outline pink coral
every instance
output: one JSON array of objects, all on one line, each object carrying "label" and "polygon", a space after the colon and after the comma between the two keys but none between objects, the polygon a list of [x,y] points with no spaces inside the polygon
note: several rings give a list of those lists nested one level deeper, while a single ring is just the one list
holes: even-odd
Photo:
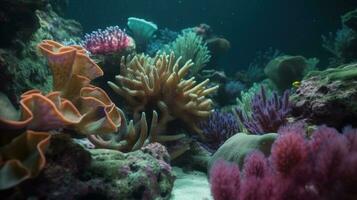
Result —
[{"label": "pink coral", "polygon": [[212,194],[215,200],[232,200],[237,198],[239,194],[240,180],[240,175],[239,168],[237,165],[231,164],[222,160],[218,160],[214,165],[211,170],[210,174],[211,182],[211,188]]},{"label": "pink coral", "polygon": [[243,176],[239,176],[238,166],[233,166],[220,161],[212,167],[210,180],[212,187],[212,193],[215,199],[239,200],[250,199],[272,199],[277,200],[290,199],[303,200],[316,199],[356,199],[357,195],[357,129],[346,129],[342,135],[334,129],[323,126],[317,129],[310,140],[305,138],[300,129],[304,126],[292,126],[286,128],[280,129],[280,135],[273,145],[271,155],[267,159],[261,152],[253,152],[246,158],[243,167]]},{"label": "pink coral", "polygon": [[292,173],[292,171],[303,164],[307,158],[308,151],[308,147],[302,135],[292,132],[290,133],[286,133],[280,136],[280,138],[273,144],[271,152],[271,159],[272,163],[275,168],[275,170],[283,175],[288,175]]},{"label": "pink coral", "polygon": [[119,53],[132,48],[135,48],[135,44],[133,39],[129,36],[117,26],[111,26],[109,27],[108,27],[104,30],[99,29],[89,34],[86,34],[83,42],[82,43],[82,44],[86,50],[87,49],[90,53],[95,54]]}]

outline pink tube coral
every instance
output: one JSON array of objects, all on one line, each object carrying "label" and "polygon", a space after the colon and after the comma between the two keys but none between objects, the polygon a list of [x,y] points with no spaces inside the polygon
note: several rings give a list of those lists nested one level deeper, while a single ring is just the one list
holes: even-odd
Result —
[{"label": "pink tube coral", "polygon": [[83,47],[93,54],[99,54],[118,53],[122,52],[126,50],[133,49],[135,48],[135,43],[133,39],[117,26],[112,26],[108,27],[104,30],[99,29],[89,34],[86,34],[82,44]]}]

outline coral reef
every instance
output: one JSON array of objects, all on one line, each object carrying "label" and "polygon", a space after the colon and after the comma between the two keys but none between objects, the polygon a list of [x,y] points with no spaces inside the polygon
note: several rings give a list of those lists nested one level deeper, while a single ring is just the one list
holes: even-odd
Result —
[{"label": "coral reef", "polygon": [[156,159],[151,155],[142,151],[147,152],[148,146],[143,150],[136,151],[126,154],[124,154],[118,151],[108,150],[91,150],[91,154],[93,159],[89,172],[94,176],[104,180],[104,188],[108,188],[109,191],[114,191],[117,195],[115,196],[125,199],[154,199],[158,198],[163,199],[169,199],[175,178],[171,168],[167,160],[162,160],[158,158],[167,158],[167,150],[161,151],[162,147],[161,145],[160,151],[155,153],[157,158]]},{"label": "coral reef", "polygon": [[153,34],[157,31],[158,28],[157,25],[144,19],[137,18],[133,17],[129,17],[128,20],[127,25],[132,33],[133,37],[138,45],[146,45],[148,41],[152,38]]},{"label": "coral reef", "polygon": [[[304,131],[298,126],[296,127],[290,127],[279,131],[279,136],[272,146],[271,154],[268,158],[260,152],[254,150],[245,160],[242,170],[230,164],[221,161],[217,161],[211,170],[211,190],[215,199],[275,199],[352,199],[356,198],[356,186],[357,181],[355,168],[357,167],[356,157],[357,153],[356,148],[356,142],[357,134],[356,130],[350,129],[346,129],[344,134],[339,134],[335,129],[324,127],[319,127],[312,135],[310,140],[304,138]],[[234,197],[228,194],[234,194]]]},{"label": "coral reef", "polygon": [[262,85],[260,92],[255,95],[251,102],[251,116],[249,116],[249,112],[245,114],[244,110],[238,107],[235,110],[236,114],[250,134],[262,134],[272,132],[276,132],[279,128],[287,122],[287,118],[291,110],[291,104],[289,100],[290,91],[285,91],[283,95],[280,98],[277,93],[273,92],[270,98],[267,97],[264,87]]},{"label": "coral reef", "polygon": [[49,130],[61,128],[73,128],[80,133],[87,134],[92,134],[100,132],[101,134],[115,132],[120,125],[121,121],[118,109],[102,89],[93,86],[89,84],[90,80],[102,75],[102,70],[88,56],[83,53],[83,49],[77,46],[64,46],[53,41],[46,40],[38,46],[39,48],[46,57],[53,74],[53,92],[43,96],[40,91],[32,90],[25,93],[21,96],[21,114],[19,120],[12,120],[5,117],[0,119],[0,124],[3,128],[14,129],[18,129],[26,127],[32,130]]},{"label": "coral reef", "polygon": [[218,150],[214,153],[209,162],[208,169],[210,169],[215,162],[219,160],[223,160],[233,162],[239,165],[239,166],[243,166],[244,160],[247,155],[253,151],[258,150],[262,152],[267,156],[271,155],[270,154],[271,147],[277,137],[277,133],[272,133],[261,135],[250,135],[243,133],[237,133],[226,141]]},{"label": "coral reef", "polygon": [[81,42],[82,46],[92,54],[101,54],[120,53],[124,51],[129,51],[133,49],[135,49],[135,44],[134,40],[123,31],[117,26],[112,26],[108,27],[103,30],[99,29],[89,34],[86,34],[84,40]]},{"label": "coral reef", "polygon": [[165,46],[164,51],[167,53],[174,52],[176,58],[182,57],[179,63],[180,67],[190,60],[194,63],[190,70],[190,74],[193,75],[197,74],[200,70],[206,66],[209,61],[211,56],[206,44],[203,40],[201,36],[197,35],[194,31],[183,31],[183,33],[173,42]]},{"label": "coral reef", "polygon": [[229,113],[225,113],[217,111],[214,111],[208,119],[199,123],[199,128],[201,128],[205,137],[205,141],[201,141],[201,144],[208,150],[212,153],[213,153],[228,139],[232,136],[240,131],[238,127],[238,123],[236,118],[233,114]]},{"label": "coral reef", "polygon": [[356,126],[357,110],[356,99],[357,101],[357,90],[355,86],[357,82],[357,77],[356,64],[352,64],[348,65],[344,65],[336,68],[332,68],[322,71],[311,72],[302,82],[300,86],[292,96],[293,108],[293,114],[298,117],[301,116],[309,121],[309,122],[317,124],[326,124],[337,128],[341,128],[347,125],[352,125]]},{"label": "coral reef", "polygon": [[272,80],[279,90],[283,91],[284,90],[290,88],[293,82],[301,80],[304,74],[305,69],[308,67],[307,60],[307,59],[301,56],[289,56],[285,55],[287,56],[280,56],[275,58],[268,63],[264,69],[264,73],[268,76],[268,78]]},{"label": "coral reef", "polygon": [[200,134],[203,132],[197,126],[197,122],[209,116],[212,111],[212,101],[205,96],[213,93],[217,90],[217,86],[209,88],[206,87],[209,81],[208,79],[196,85],[194,78],[184,79],[193,63],[188,60],[183,66],[179,64],[181,59],[176,60],[173,54],[168,55],[164,54],[160,54],[153,58],[142,55],[137,55],[132,58],[122,58],[121,70],[120,74],[116,77],[118,85],[112,82],[108,82],[114,91],[127,100],[130,107],[134,114],[134,119],[138,119],[141,111],[152,111],[158,108],[162,111],[167,109],[168,113],[166,122],[176,119],[183,121],[190,129]]},{"label": "coral reef", "polygon": [[54,12],[49,4],[48,6],[46,1],[6,1],[1,2],[0,8],[8,9],[2,13],[7,13],[5,17],[8,21],[3,25],[1,30],[6,32],[1,34],[0,51],[0,67],[2,72],[0,75],[1,83],[0,90],[7,94],[12,101],[18,101],[22,93],[31,89],[38,89],[44,92],[49,92],[51,88],[52,80],[49,72],[44,61],[37,55],[37,46],[43,39],[51,39],[61,41],[71,38],[76,41],[80,41],[78,36],[81,34],[81,25],[75,21],[63,19]]},{"label": "coral reef", "polygon": [[15,189],[2,193],[2,197],[10,197],[19,199],[30,196],[38,198],[51,199],[94,199],[98,198],[109,199],[153,199],[157,198],[164,199],[169,199],[175,178],[168,162],[168,153],[162,145],[155,143],[147,146],[140,150],[126,154],[116,151],[99,149],[87,150],[74,142],[72,138],[67,134],[57,134],[52,136],[48,150],[46,152],[46,158],[47,162],[41,173],[34,179],[29,180],[22,183]]}]

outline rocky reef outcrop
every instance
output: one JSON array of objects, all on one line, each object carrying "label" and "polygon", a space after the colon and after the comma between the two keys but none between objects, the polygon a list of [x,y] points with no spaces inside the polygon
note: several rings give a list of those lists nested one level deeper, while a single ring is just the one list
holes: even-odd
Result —
[{"label": "rocky reef outcrop", "polygon": [[347,125],[357,126],[357,86],[356,88],[357,81],[357,63],[353,64],[345,65],[335,68],[331,68],[324,71],[320,71],[312,72],[302,81],[300,86],[292,97],[294,104],[293,112],[295,116],[300,116],[315,124],[324,124],[338,128],[342,128]]},{"label": "rocky reef outcrop", "polygon": [[57,14],[52,8],[48,1],[43,0],[39,1],[24,1],[18,0],[12,1],[6,0],[0,2],[0,18],[1,24],[0,33],[1,37],[0,42],[0,71],[1,69],[0,79],[2,82],[0,90],[6,93],[13,101],[17,100],[24,91],[31,89],[39,89],[42,91],[49,91],[51,86],[52,80],[44,59],[40,59],[37,53],[37,44],[46,39],[51,39],[59,41],[73,40],[75,41],[80,39],[81,31],[81,25],[75,21],[64,19]]},{"label": "rocky reef outcrop", "polygon": [[56,134],[52,136],[50,145],[46,153],[47,162],[45,167],[39,176],[35,179],[28,180],[13,189],[1,192],[1,196],[10,199],[34,198],[43,199],[169,199],[175,178],[171,167],[168,163],[169,157],[165,147],[157,143],[150,144],[140,150],[126,154],[115,150],[89,149],[84,148],[73,140],[68,134]]}]

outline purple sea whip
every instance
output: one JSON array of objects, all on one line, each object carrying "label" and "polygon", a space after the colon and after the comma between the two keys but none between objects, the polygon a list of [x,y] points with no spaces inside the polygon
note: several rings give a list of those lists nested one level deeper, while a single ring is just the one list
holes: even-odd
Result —
[{"label": "purple sea whip", "polygon": [[88,50],[91,54],[101,54],[116,53],[120,53],[126,50],[131,48],[135,48],[135,44],[133,39],[117,26],[110,26],[103,30],[99,29],[89,34],[86,34],[83,41],[82,42],[82,46]]},{"label": "purple sea whip", "polygon": [[236,108],[235,111],[238,117],[242,122],[249,132],[253,134],[261,134],[275,132],[279,129],[280,126],[285,124],[287,120],[287,117],[291,109],[291,105],[289,101],[289,90],[285,91],[280,98],[277,93],[273,92],[272,96],[269,98],[267,97],[266,92],[262,85],[260,92],[254,96],[251,103],[252,115],[248,117],[241,108]]},{"label": "purple sea whip", "polygon": [[216,111],[214,111],[207,120],[203,121],[199,123],[199,126],[202,130],[206,140],[200,143],[210,152],[215,152],[223,143],[233,135],[240,131],[239,129],[237,120],[235,116],[231,113],[227,113]]}]

